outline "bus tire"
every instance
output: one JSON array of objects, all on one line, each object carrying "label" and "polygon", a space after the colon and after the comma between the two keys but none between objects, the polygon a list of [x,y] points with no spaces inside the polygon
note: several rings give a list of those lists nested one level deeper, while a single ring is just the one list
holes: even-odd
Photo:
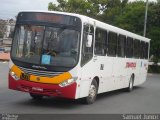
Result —
[{"label": "bus tire", "polygon": [[32,99],[37,100],[41,100],[43,97],[44,96],[32,93],[29,93]]},{"label": "bus tire", "polygon": [[88,96],[84,98],[84,103],[87,104],[93,104],[95,102],[97,95],[98,89],[98,85],[96,80],[94,78],[90,86],[89,91],[89,92]]},{"label": "bus tire", "polygon": [[128,85],[127,91],[130,92],[133,90],[134,83],[134,79],[133,74],[130,78],[129,83],[129,87]]}]

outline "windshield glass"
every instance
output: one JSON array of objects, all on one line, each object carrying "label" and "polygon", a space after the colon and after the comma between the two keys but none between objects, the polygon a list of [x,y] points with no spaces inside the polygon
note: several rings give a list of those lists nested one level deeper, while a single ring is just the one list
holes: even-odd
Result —
[{"label": "windshield glass", "polygon": [[12,57],[17,60],[20,61],[28,63],[39,64],[45,65],[56,66],[72,67],[76,65],[78,57],[79,52],[78,54],[80,36],[80,32],[77,31],[69,28],[68,26],[54,27],[36,26],[30,25],[17,25],[13,42],[12,53]]}]

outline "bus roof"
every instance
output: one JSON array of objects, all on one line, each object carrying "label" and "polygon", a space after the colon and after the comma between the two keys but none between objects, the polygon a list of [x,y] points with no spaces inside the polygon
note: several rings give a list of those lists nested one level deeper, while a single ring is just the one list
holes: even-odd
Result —
[{"label": "bus roof", "polygon": [[129,37],[131,37],[135,39],[137,39],[148,42],[150,41],[150,39],[139,35],[128,31],[114,26],[110,25],[106,23],[104,23],[95,19],[91,18],[87,16],[82,15],[74,13],[61,12],[57,11],[49,11],[33,10],[28,10],[26,11],[20,11],[23,12],[35,12],[50,13],[54,13],[68,15],[78,17],[83,21],[81,22],[91,23],[89,24],[94,25],[94,23],[97,27],[107,30],[118,33],[119,34],[125,35]]}]

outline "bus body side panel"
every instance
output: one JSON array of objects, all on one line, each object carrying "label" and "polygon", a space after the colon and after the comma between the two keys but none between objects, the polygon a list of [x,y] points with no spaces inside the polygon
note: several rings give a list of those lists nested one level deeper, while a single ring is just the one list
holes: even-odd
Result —
[{"label": "bus body side panel", "polygon": [[145,82],[147,78],[148,64],[148,60],[140,60],[140,72],[139,70],[140,76],[140,80],[138,84],[139,85]]},{"label": "bus body side panel", "polygon": [[127,58],[126,57],[124,63],[124,67],[125,71],[124,69],[125,72],[122,74],[125,74],[126,78],[124,82],[124,86],[125,88],[129,86],[130,79],[133,74],[134,76],[137,69],[137,63],[135,59]]},{"label": "bus body side panel", "polygon": [[134,75],[134,86],[138,85],[140,81],[140,61],[141,60],[137,59],[135,60],[136,64]]},{"label": "bus body side panel", "polygon": [[[103,56],[98,56],[99,63],[98,67],[99,65],[99,71],[100,69],[101,73],[99,77],[101,78],[100,81],[101,79],[100,83],[99,88],[99,93],[101,93],[113,90],[115,89],[115,80],[113,76],[113,71],[114,57],[109,57],[105,56],[101,57]],[[103,70],[102,68],[103,66]]]},{"label": "bus body side panel", "polygon": [[113,78],[112,77],[112,71],[113,59],[115,58],[109,58],[105,56],[94,56],[93,59],[86,64],[81,68],[81,74],[80,89],[79,98],[88,96],[89,88],[93,79],[96,78],[98,78],[99,82],[98,93],[101,93],[113,90],[115,89],[115,82]]},{"label": "bus body side panel", "polygon": [[114,57],[113,71],[112,76],[114,77],[115,81],[115,89],[120,89],[126,87],[128,84],[128,78],[126,64],[127,61],[126,58]]},{"label": "bus body side panel", "polygon": [[80,79],[79,83],[80,81],[79,93],[78,98],[80,98],[88,96],[90,84],[91,84],[93,77],[95,74],[94,75],[95,71],[94,73],[95,69],[96,71],[96,67],[97,66],[93,65],[93,60],[90,60],[88,63],[83,66],[82,67],[80,70],[81,71],[80,75]]},{"label": "bus body side panel", "polygon": [[139,85],[142,80],[141,78],[142,74],[140,68],[141,70],[141,60],[140,59],[136,59],[136,69],[134,79],[134,86],[135,86]]}]

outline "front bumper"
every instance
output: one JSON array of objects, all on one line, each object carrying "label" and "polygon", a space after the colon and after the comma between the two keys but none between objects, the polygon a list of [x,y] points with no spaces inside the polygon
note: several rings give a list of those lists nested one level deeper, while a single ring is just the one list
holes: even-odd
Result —
[{"label": "front bumper", "polygon": [[60,97],[72,99],[75,99],[77,84],[75,81],[74,83],[70,85],[65,87],[61,87],[57,84],[51,84],[39,83],[23,80],[17,80],[17,81],[13,79],[11,75],[10,77],[10,73],[8,77],[9,81],[9,89],[21,91],[31,93],[38,94],[46,96],[51,96]]}]

